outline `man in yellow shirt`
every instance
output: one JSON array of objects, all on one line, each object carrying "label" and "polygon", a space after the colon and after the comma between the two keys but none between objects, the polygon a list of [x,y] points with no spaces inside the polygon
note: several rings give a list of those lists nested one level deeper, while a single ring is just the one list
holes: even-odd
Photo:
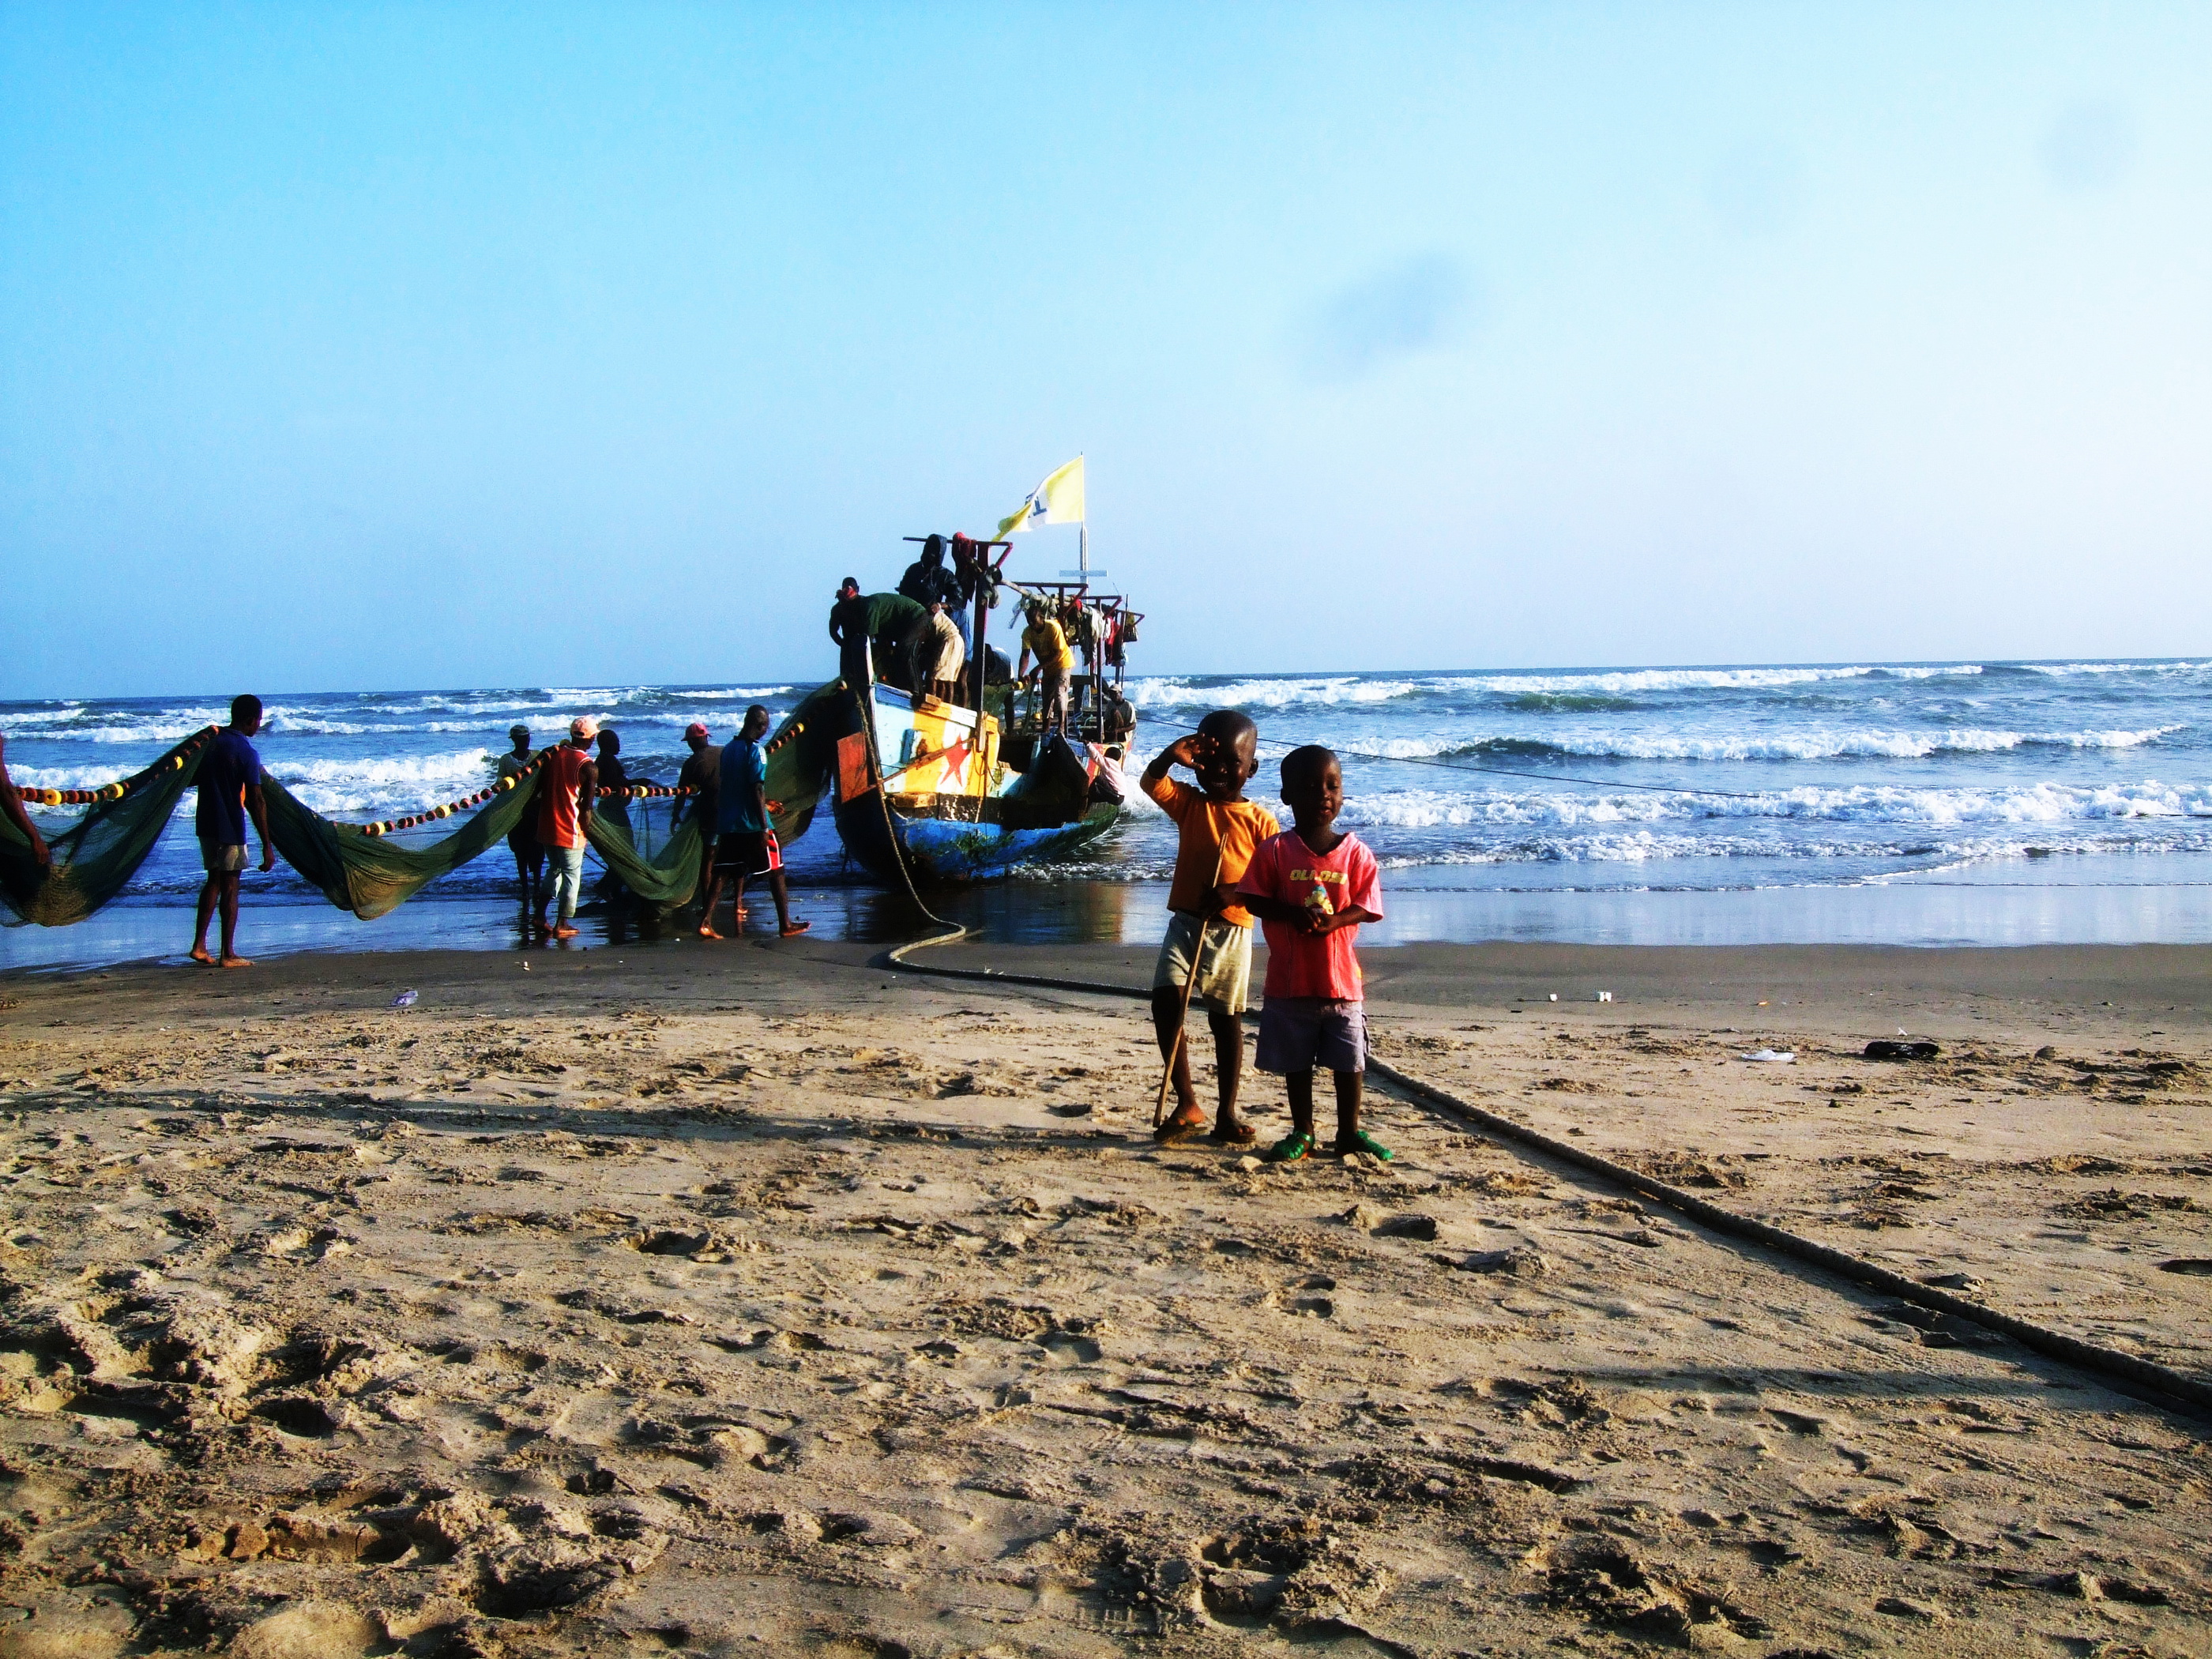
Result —
[{"label": "man in yellow shirt", "polygon": [[1030,623],[1022,635],[1022,646],[1016,678],[1026,681],[1031,653],[1036,655],[1041,681],[1040,701],[1044,725],[1064,734],[1067,708],[1068,677],[1075,660],[1064,631],[1042,601],[1031,600],[1026,608]]}]

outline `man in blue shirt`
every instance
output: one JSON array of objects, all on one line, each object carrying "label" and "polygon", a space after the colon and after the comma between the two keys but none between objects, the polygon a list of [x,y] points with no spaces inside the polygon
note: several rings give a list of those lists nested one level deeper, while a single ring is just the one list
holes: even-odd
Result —
[{"label": "man in blue shirt", "polygon": [[243,694],[232,701],[230,725],[219,732],[202,757],[196,776],[198,799],[196,826],[207,877],[198,902],[196,933],[191,958],[204,964],[212,962],[205,942],[210,923],[219,902],[222,918],[220,965],[225,968],[249,968],[252,963],[234,951],[241,874],[246,865],[246,823],[249,812],[264,848],[258,869],[264,873],[274,869],[276,852],[270,840],[259,758],[249,740],[260,728],[264,710],[258,697]]},{"label": "man in blue shirt", "polygon": [[791,938],[810,930],[810,922],[792,922],[779,845],[769,823],[775,806],[765,795],[765,754],[760,741],[771,728],[767,708],[757,704],[749,708],[738,736],[722,750],[720,765],[718,842],[704,899],[699,935],[707,939],[721,938],[712,926],[724,879],[733,881],[733,931],[741,931],[746,914],[742,902],[747,878],[765,873],[775,903],[781,937]]}]

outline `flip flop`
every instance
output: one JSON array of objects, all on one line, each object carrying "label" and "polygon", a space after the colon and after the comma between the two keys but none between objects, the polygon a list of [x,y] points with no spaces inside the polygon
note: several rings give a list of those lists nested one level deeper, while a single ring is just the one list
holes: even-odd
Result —
[{"label": "flip flop", "polygon": [[811,921],[799,921],[782,927],[780,930],[780,936],[787,939],[795,937],[806,933],[811,929]]},{"label": "flip flop", "polygon": [[1314,1150],[1313,1138],[1302,1131],[1294,1131],[1291,1134],[1277,1142],[1271,1149],[1268,1157],[1272,1162],[1287,1164],[1303,1160]]},{"label": "flip flop", "polygon": [[1364,1131],[1355,1131],[1349,1145],[1340,1137],[1331,1149],[1334,1155],[1340,1157],[1354,1152],[1363,1152],[1382,1163],[1393,1162],[1395,1154]]},{"label": "flip flop", "polygon": [[1156,1143],[1164,1146],[1177,1144],[1206,1126],[1206,1120],[1202,1113],[1195,1117],[1185,1117],[1179,1113],[1166,1121],[1153,1132]]},{"label": "flip flop", "polygon": [[1257,1132],[1249,1122],[1237,1121],[1225,1131],[1218,1124],[1209,1135],[1209,1139],[1217,1144],[1237,1146],[1247,1146],[1255,1144],[1258,1138]]}]

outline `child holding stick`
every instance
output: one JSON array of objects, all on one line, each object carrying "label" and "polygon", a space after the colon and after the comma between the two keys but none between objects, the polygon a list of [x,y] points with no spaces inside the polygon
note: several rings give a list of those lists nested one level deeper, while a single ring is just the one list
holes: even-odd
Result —
[{"label": "child holding stick", "polygon": [[[1184,1030],[1186,1005],[1193,994],[1205,1003],[1216,1051],[1218,1107],[1211,1139],[1223,1145],[1251,1145],[1257,1134],[1235,1111],[1243,1055],[1241,1020],[1249,992],[1252,918],[1235,890],[1256,847],[1280,828],[1272,813],[1243,798],[1244,785],[1257,772],[1255,726],[1235,710],[1208,714],[1194,734],[1178,740],[1154,758],[1140,780],[1144,790],[1179,826],[1179,845],[1169,901],[1173,915],[1156,965],[1152,993],[1153,1020],[1164,1060],[1170,1066],[1179,1109],[1154,1132],[1163,1145],[1182,1139],[1206,1123],[1192,1078]],[[1177,763],[1190,768],[1198,782],[1195,789],[1167,775]]]}]

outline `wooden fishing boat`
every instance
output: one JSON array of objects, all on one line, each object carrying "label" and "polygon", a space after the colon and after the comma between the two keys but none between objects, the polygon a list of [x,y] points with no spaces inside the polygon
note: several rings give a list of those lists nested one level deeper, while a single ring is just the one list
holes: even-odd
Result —
[{"label": "wooden fishing boat", "polygon": [[1033,696],[990,672],[988,600],[979,592],[971,623],[972,661],[985,672],[969,676],[969,694],[959,703],[878,683],[842,688],[830,726],[836,735],[833,815],[848,854],[880,880],[936,884],[968,882],[1003,876],[1019,866],[1069,857],[1097,841],[1118,823],[1129,787],[1122,769],[1134,732],[1134,712],[1122,693],[1123,642],[1139,619],[1119,595],[1092,595],[1088,581],[1010,585],[1016,594],[1085,607],[1092,613],[1070,683],[1073,708],[1063,732],[1047,730]]}]

